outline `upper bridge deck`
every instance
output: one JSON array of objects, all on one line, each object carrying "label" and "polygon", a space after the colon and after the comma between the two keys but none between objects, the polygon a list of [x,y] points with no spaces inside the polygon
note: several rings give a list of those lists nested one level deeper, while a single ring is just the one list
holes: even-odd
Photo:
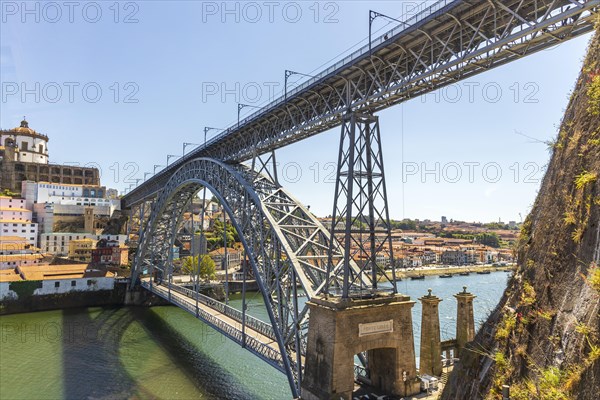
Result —
[{"label": "upper bridge deck", "polygon": [[342,114],[350,110],[378,111],[549,47],[592,30],[594,14],[600,4],[600,0],[491,0],[485,1],[441,0],[415,15],[356,51],[335,63],[281,97],[275,100],[173,163],[134,189],[123,198],[123,208],[128,208],[153,195],[164,186],[172,174],[188,160],[199,157],[209,157],[232,163],[240,162],[315,135],[339,125]]}]

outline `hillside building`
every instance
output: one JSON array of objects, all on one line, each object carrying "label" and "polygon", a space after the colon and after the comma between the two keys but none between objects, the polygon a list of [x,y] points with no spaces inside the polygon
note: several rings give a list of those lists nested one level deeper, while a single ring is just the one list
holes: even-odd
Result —
[{"label": "hillside building", "polygon": [[0,196],[0,220],[1,236],[13,236],[20,237],[26,240],[29,245],[33,246],[37,246],[38,224],[32,221],[32,211],[26,208],[26,203],[24,199],[15,198],[4,196]]},{"label": "hillside building", "polygon": [[95,168],[81,167],[70,165],[49,164],[48,137],[30,128],[28,121],[24,119],[17,128],[5,130],[0,130],[0,187],[17,193],[21,192],[21,183],[26,180],[68,184],[89,185],[100,185],[99,169]]}]

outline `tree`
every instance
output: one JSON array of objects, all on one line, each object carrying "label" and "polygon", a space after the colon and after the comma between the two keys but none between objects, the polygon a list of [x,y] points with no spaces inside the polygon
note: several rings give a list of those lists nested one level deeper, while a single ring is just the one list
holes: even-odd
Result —
[{"label": "tree", "polygon": [[216,267],[213,259],[206,254],[200,258],[200,256],[186,257],[183,261],[182,267],[182,271],[191,275],[195,275],[198,274],[198,260],[200,259],[200,270],[199,273],[200,278],[207,280],[214,279],[216,275],[215,276]]},{"label": "tree", "polygon": [[500,237],[495,233],[484,233],[477,236],[477,241],[482,244],[495,248],[499,248],[500,246]]},{"label": "tree", "polygon": [[393,229],[397,229],[414,231],[417,230],[417,225],[415,221],[409,219],[405,219],[401,221],[390,221],[390,224]]},{"label": "tree", "polygon": [[[219,219],[215,219],[213,225],[213,231],[206,234],[207,242],[209,250],[214,250],[220,247],[224,247],[223,234],[224,226],[223,222]],[[235,229],[231,223],[227,223],[226,227],[227,237],[227,247],[232,247],[235,242],[239,242],[239,237]]]},{"label": "tree", "polygon": [[12,191],[8,189],[4,189],[1,193],[0,191],[0,195],[10,197],[19,197],[20,195],[19,193],[13,192]]}]

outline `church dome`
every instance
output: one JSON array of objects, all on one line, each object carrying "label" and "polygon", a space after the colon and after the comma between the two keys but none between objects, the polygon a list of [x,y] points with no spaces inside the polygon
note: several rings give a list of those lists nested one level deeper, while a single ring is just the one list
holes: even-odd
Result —
[{"label": "church dome", "polygon": [[48,141],[48,137],[36,131],[29,127],[28,121],[24,118],[21,122],[19,127],[14,128],[9,131],[8,132],[12,134],[32,136],[35,137]]}]

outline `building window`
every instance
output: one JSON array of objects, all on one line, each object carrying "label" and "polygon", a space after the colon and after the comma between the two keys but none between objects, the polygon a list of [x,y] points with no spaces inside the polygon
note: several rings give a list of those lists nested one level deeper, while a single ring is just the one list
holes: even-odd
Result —
[{"label": "building window", "polygon": [[75,287],[76,285],[76,281],[72,280],[74,281],[71,281],[71,287]]},{"label": "building window", "polygon": [[56,281],[58,282],[55,282],[55,288],[59,288],[60,286],[60,282]]},{"label": "building window", "polygon": [[87,286],[91,286],[92,284],[92,280],[87,280]]}]

